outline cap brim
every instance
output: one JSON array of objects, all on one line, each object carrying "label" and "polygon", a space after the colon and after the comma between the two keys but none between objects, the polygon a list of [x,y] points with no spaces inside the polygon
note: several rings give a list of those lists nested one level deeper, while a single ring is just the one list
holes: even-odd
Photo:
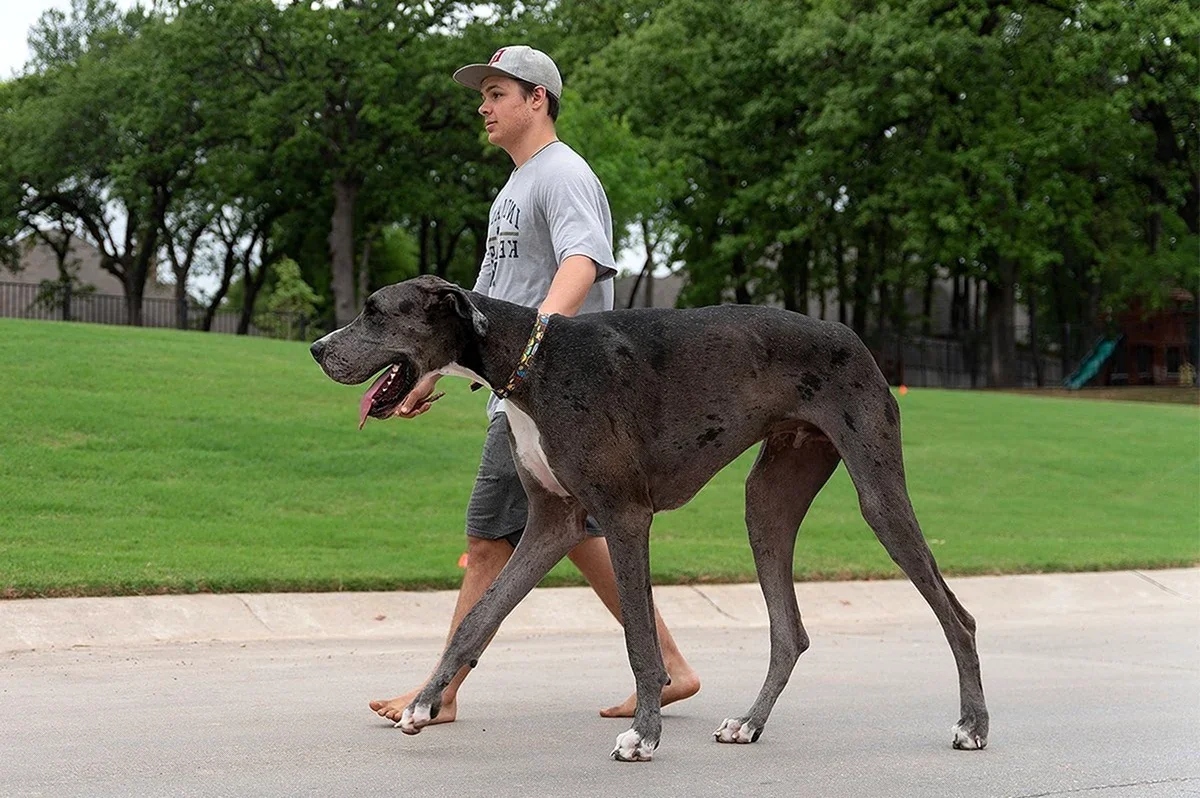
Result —
[{"label": "cap brim", "polygon": [[[465,87],[476,90],[481,90],[483,81],[490,77],[504,77],[516,80],[525,80],[520,77],[491,65],[483,64],[472,64],[460,68],[453,73],[453,79]],[[545,87],[548,93],[558,98],[557,94],[548,87]]]},{"label": "cap brim", "polygon": [[512,74],[492,66],[484,64],[472,64],[460,68],[453,73],[453,79],[465,87],[477,90],[481,89],[483,81],[488,77],[497,76],[517,79]]}]

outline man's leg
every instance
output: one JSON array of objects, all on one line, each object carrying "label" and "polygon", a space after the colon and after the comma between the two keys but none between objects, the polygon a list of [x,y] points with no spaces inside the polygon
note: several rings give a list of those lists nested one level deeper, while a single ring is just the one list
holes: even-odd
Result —
[{"label": "man's leg", "polygon": [[[458,596],[447,638],[451,638],[468,612],[476,604],[510,558],[514,549],[507,539],[494,540],[468,536],[468,561]],[[432,724],[448,723],[455,721],[457,709],[456,702],[457,691],[470,672],[470,667],[463,667],[453,678],[444,691],[441,709]],[[381,716],[398,722],[404,710],[422,688],[418,688],[390,700],[373,700],[369,702],[369,707]]]},{"label": "man's leg", "polygon": [[[491,419],[483,447],[478,474],[466,513],[467,563],[447,638],[448,642],[466,615],[476,604],[509,560],[525,524],[528,510],[527,499],[511,453],[506,415],[499,413]],[[443,692],[442,706],[433,724],[455,721],[457,692],[471,668],[462,668]],[[387,701],[374,700],[368,704],[378,715],[396,722],[420,690],[419,688]]]},{"label": "man's leg", "polygon": [[[590,536],[572,550],[569,557],[587,580],[596,594],[620,623],[622,618],[615,577],[605,538],[597,536]],[[655,612],[656,627],[665,668],[671,681],[663,688],[662,706],[691,697],[700,690],[700,682],[698,676],[683,656],[656,607]],[[600,715],[606,717],[632,717],[636,708],[636,692],[621,704],[601,710]]]}]

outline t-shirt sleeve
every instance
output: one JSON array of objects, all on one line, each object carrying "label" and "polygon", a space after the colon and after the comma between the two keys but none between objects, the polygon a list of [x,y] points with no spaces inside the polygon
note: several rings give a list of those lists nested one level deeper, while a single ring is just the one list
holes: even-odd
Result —
[{"label": "t-shirt sleeve", "polygon": [[593,174],[567,172],[544,182],[544,209],[555,253],[556,262],[559,266],[571,255],[583,255],[593,259],[597,268],[596,282],[611,279],[617,272],[611,241],[611,222],[608,222],[607,199],[597,178]]}]

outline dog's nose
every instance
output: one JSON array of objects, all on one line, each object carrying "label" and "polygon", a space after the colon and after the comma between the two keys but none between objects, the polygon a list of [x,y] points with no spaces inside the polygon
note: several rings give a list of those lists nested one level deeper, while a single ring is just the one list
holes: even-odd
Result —
[{"label": "dog's nose", "polygon": [[310,347],[310,351],[314,359],[319,363],[322,361],[322,357],[326,346],[325,339],[323,338],[314,342]]}]

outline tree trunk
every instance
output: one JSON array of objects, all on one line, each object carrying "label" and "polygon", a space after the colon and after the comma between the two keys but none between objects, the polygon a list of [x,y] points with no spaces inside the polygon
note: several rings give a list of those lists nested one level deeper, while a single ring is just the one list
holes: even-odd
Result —
[{"label": "tree trunk", "polygon": [[143,300],[146,282],[156,264],[159,235],[165,225],[166,215],[170,194],[164,186],[159,185],[153,188],[153,202],[148,222],[142,230],[133,259],[132,268],[126,271],[131,274],[131,281],[127,281],[127,285],[130,290],[128,306],[130,313],[130,325],[143,326]]},{"label": "tree trunk", "polygon": [[963,306],[963,298],[965,293],[963,276],[957,273],[952,275],[952,293],[950,309],[950,326],[951,334],[958,339],[962,331]]},{"label": "tree trunk", "polygon": [[335,324],[339,328],[349,323],[357,314],[355,295],[354,262],[354,209],[360,186],[356,182],[344,177],[337,177],[334,182],[334,206],[328,242],[331,256],[331,287],[334,303]]},{"label": "tree trunk", "polygon": [[839,233],[836,238],[835,247],[835,254],[836,284],[838,308],[838,321],[843,324],[847,324],[847,296],[845,250],[845,244],[844,237]]},{"label": "tree trunk", "polygon": [[418,233],[418,274],[426,274],[430,271],[428,266],[429,256],[429,248],[428,239],[429,235],[430,221],[427,216],[422,215],[419,222]]},{"label": "tree trunk", "polygon": [[807,239],[798,241],[792,241],[783,245],[780,255],[779,269],[783,302],[785,309],[802,313],[807,313],[809,274],[809,260],[811,247]]},{"label": "tree trunk", "polygon": [[363,306],[368,295],[370,285],[369,274],[370,260],[373,237],[369,234],[364,242],[362,252],[359,260],[357,274],[357,306]]},{"label": "tree trunk", "polygon": [[863,231],[855,256],[852,314],[852,328],[861,337],[865,338],[871,292],[871,270],[869,253],[870,247],[869,233]]},{"label": "tree trunk", "polygon": [[[232,238],[225,241],[226,250],[223,260],[220,284],[205,310],[201,326],[205,332],[211,331],[213,322],[221,303],[229,291],[236,268],[236,235]],[[249,245],[251,252],[257,244],[257,230]]]},{"label": "tree trunk", "polygon": [[60,213],[57,219],[59,236],[34,226],[33,230],[36,236],[42,240],[53,252],[55,256],[58,281],[60,287],[59,304],[63,321],[71,321],[71,306],[73,279],[68,263],[72,236],[72,232]]},{"label": "tree trunk", "polygon": [[653,307],[653,283],[654,253],[657,245],[651,238],[650,227],[644,216],[640,221],[641,234],[646,255],[641,269],[632,287],[627,301],[626,308],[631,308],[635,306],[638,292],[643,286],[644,280],[644,307]]},{"label": "tree trunk", "polygon": [[463,235],[467,228],[462,226],[455,232],[449,236],[449,240],[444,243],[441,237],[441,232],[446,226],[438,225],[434,230],[436,247],[435,266],[435,274],[443,279],[447,278],[451,264]]},{"label": "tree trunk", "polygon": [[809,308],[809,301],[811,290],[811,261],[813,249],[810,239],[805,238],[798,246],[798,260],[796,266],[795,300],[797,312],[808,314]]},{"label": "tree trunk", "polygon": [[1042,365],[1037,320],[1037,306],[1036,295],[1031,282],[1027,289],[1027,302],[1029,317],[1029,334],[1030,352],[1033,362],[1036,387],[1045,387],[1045,378]]},{"label": "tree trunk", "polygon": [[923,294],[922,313],[923,317],[922,324],[922,334],[927,337],[932,336],[932,320],[933,300],[935,284],[938,276],[936,269],[931,269],[927,277]]},{"label": "tree trunk", "polygon": [[982,304],[981,299],[984,293],[986,285],[986,281],[982,278],[977,278],[974,282],[974,294],[973,301],[968,304],[970,324],[970,331],[977,332],[981,331],[980,317]]},{"label": "tree trunk", "polygon": [[127,267],[124,271],[125,277],[124,281],[126,316],[127,325],[141,327],[143,320],[142,313],[142,301],[144,293],[144,284],[136,279],[136,270]]},{"label": "tree trunk", "polygon": [[477,268],[482,266],[486,253],[486,248],[487,228],[486,224],[476,225],[471,227],[471,231],[474,239],[474,247],[475,261]]},{"label": "tree trunk", "polygon": [[998,268],[995,277],[987,282],[986,319],[989,342],[989,386],[995,388],[1012,387],[1015,383],[1015,340],[1013,320],[1015,301],[1015,267],[1013,262],[1007,258],[997,257],[996,262]]},{"label": "tree trunk", "polygon": [[651,266],[649,258],[647,258],[637,276],[626,301],[626,309],[630,309],[636,306],[638,293],[642,286],[643,281],[647,276]]},{"label": "tree trunk", "polygon": [[237,330],[237,334],[242,335],[248,334],[258,296],[265,282],[270,263],[268,249],[268,244],[264,242],[261,255],[261,260],[257,273],[252,270],[252,251],[248,249],[243,258],[244,267],[243,304],[242,311]]},{"label": "tree trunk", "polygon": [[734,286],[735,302],[739,304],[752,304],[752,299],[747,284],[747,268],[744,256],[740,252],[734,256],[731,266],[731,270],[734,278]]},{"label": "tree trunk", "polygon": [[187,330],[189,326],[188,321],[188,305],[186,287],[186,282],[177,277],[174,292],[177,310],[176,317],[176,328],[182,330]]}]

